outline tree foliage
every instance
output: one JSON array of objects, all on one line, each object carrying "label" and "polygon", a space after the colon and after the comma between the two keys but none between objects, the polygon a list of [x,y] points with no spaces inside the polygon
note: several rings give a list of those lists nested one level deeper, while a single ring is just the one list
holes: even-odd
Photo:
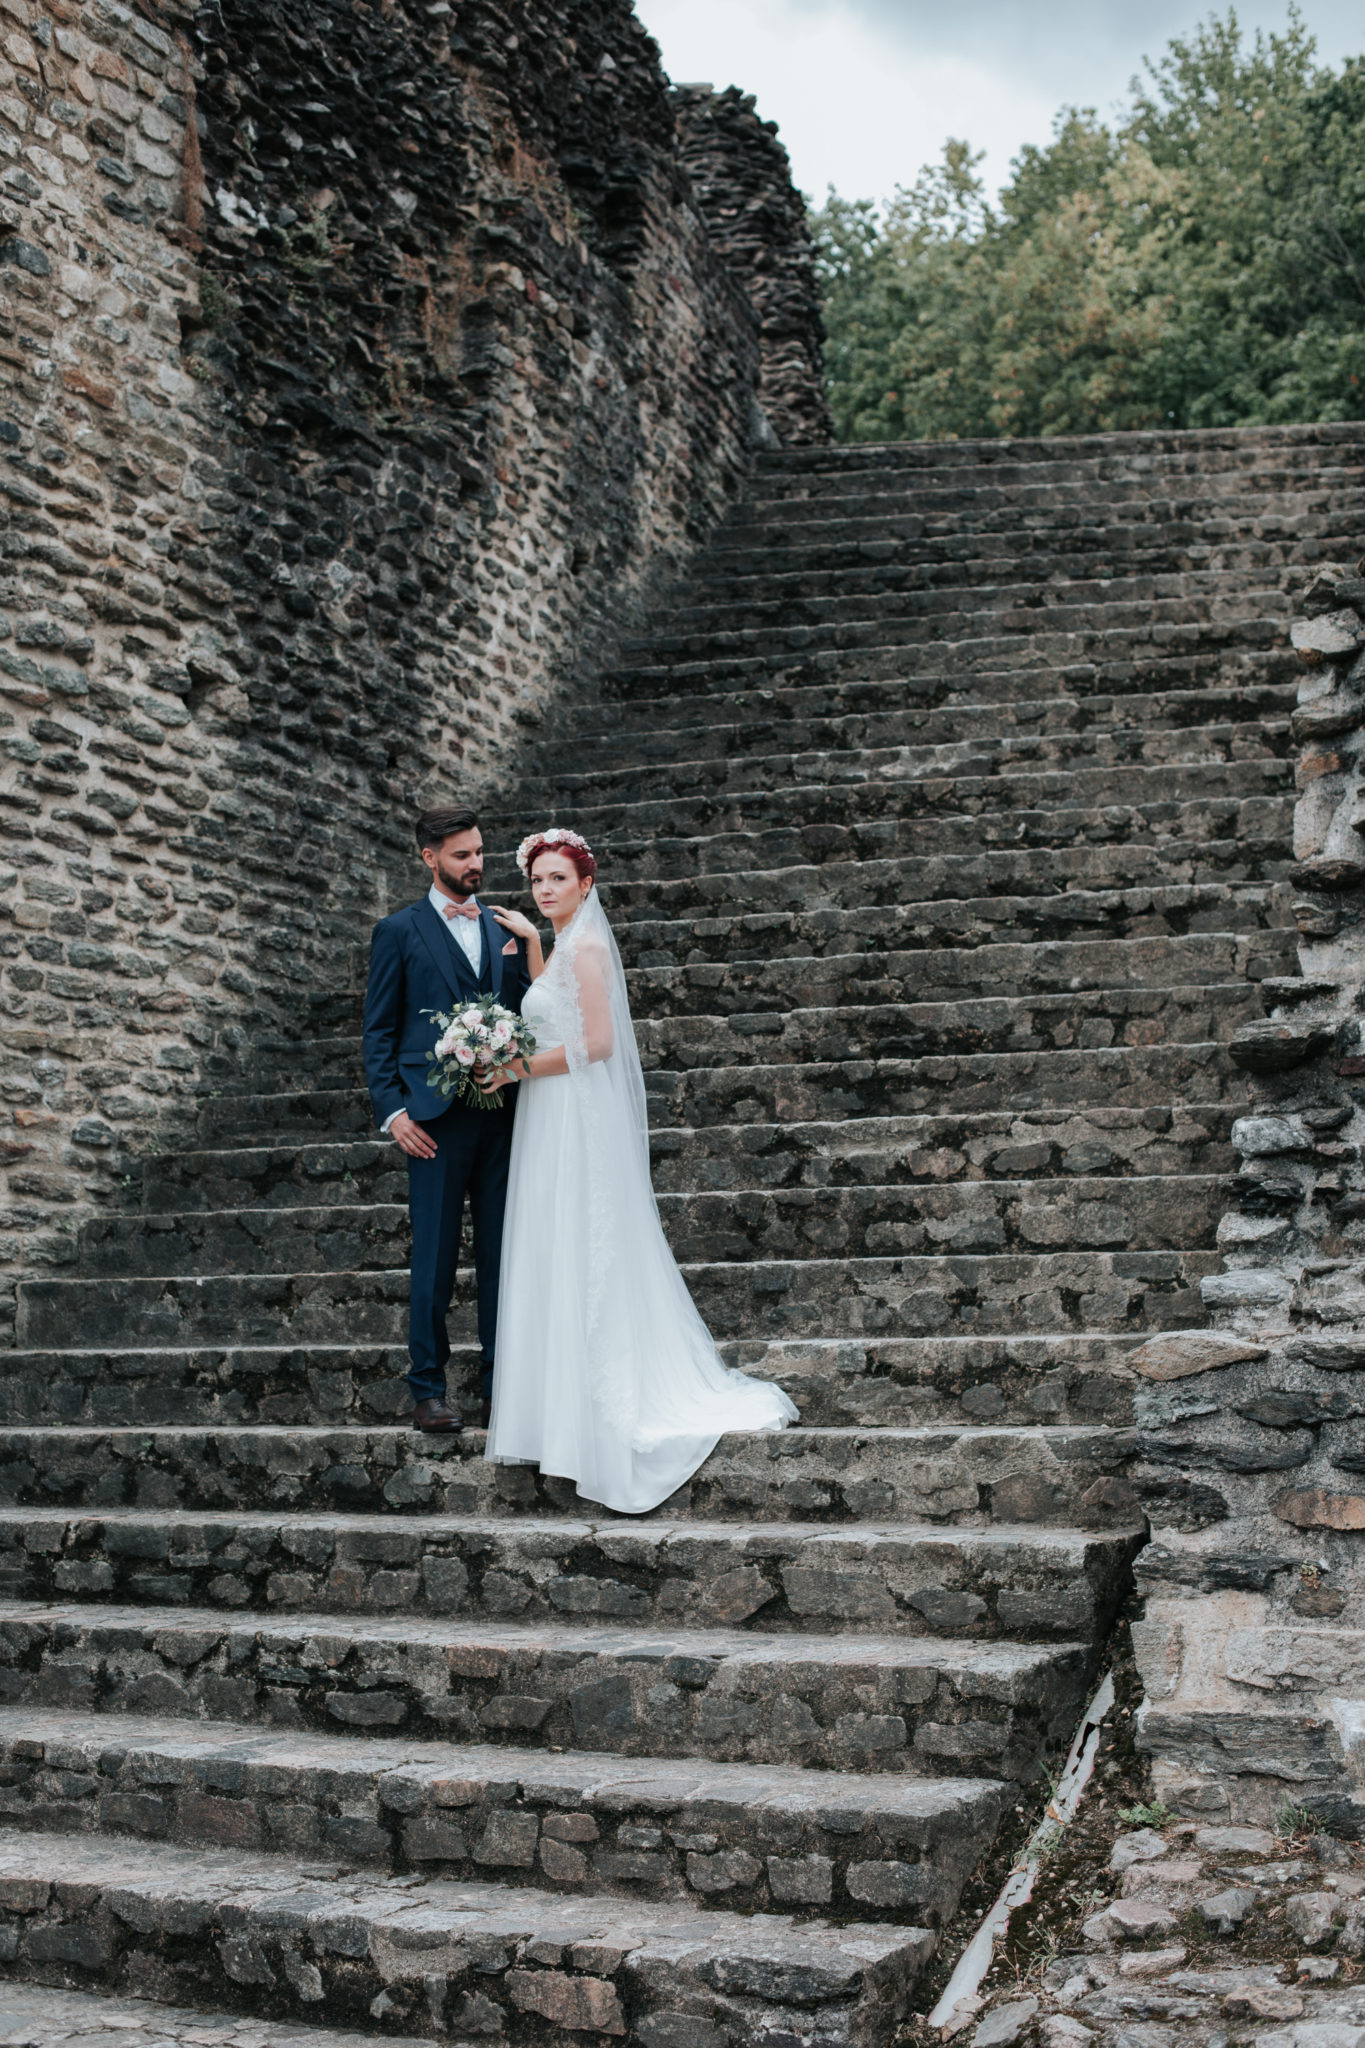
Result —
[{"label": "tree foliage", "polygon": [[1365,398],[1365,59],[1349,59],[1338,73],[1316,65],[1313,40],[1292,8],[1286,33],[1245,39],[1233,11],[1174,42],[1134,87],[1125,120],[1111,130],[1091,110],[1063,109],[1047,148],[1024,148],[996,205],[988,204],[973,151],[959,140],[882,208],[831,194],[813,221],[829,337],[826,360],[837,431],[847,440],[1069,433],[1167,425],[1195,427],[1361,417]]}]

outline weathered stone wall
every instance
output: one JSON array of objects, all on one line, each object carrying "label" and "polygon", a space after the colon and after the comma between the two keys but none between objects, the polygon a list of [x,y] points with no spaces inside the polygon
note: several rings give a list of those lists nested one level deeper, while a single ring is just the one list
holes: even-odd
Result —
[{"label": "weathered stone wall", "polygon": [[834,433],[823,381],[823,315],[803,202],[792,184],[789,161],[775,124],[760,121],[753,98],[731,87],[719,93],[701,85],[675,87],[671,98],[678,115],[682,158],[713,242],[743,286],[759,320],[762,357],[760,402],[776,442],[789,446],[830,441]]},{"label": "weathered stone wall", "polygon": [[0,1269],[65,1263],[81,1210],[116,1198],[132,1153],[186,1131],[189,1111],[263,1031],[317,1029],[393,890],[408,887],[407,817],[421,798],[488,790],[548,705],[589,683],[609,643],[710,528],[767,431],[754,406],[762,374],[759,322],[689,185],[657,52],[623,0],[533,0],[519,6],[236,0],[204,9],[0,0],[0,483],[6,507],[0,631],[4,931],[0,944]]},{"label": "weathered stone wall", "polygon": [[1365,1440],[1361,1434],[1365,1357],[1365,1057],[1361,1029],[1365,978],[1365,576],[1326,564],[1311,574],[1291,636],[1305,668],[1292,730],[1299,744],[1295,844],[1301,977],[1265,984],[1268,1019],[1240,1030],[1232,1054],[1249,1075],[1249,1111],[1232,1129],[1241,1169],[1218,1235],[1227,1270],[1202,1284],[1217,1328],[1156,1340],[1133,1360],[1146,1382],[1137,1404],[1145,1457],[1134,1476],[1154,1515],[1154,1542],[1137,1563],[1146,1616],[1135,1632],[1149,1698],[1142,1721],[1162,1791],[1177,1809],[1267,1818],[1284,1798],[1365,1835],[1355,1747],[1365,1733]]}]

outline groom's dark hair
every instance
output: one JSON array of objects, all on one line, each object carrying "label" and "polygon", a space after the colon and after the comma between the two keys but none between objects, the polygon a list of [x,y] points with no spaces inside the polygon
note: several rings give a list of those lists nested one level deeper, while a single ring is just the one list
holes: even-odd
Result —
[{"label": "groom's dark hair", "polygon": [[479,822],[477,814],[466,806],[447,805],[433,808],[423,812],[416,821],[416,836],[419,850],[440,846],[447,837],[477,829]]}]

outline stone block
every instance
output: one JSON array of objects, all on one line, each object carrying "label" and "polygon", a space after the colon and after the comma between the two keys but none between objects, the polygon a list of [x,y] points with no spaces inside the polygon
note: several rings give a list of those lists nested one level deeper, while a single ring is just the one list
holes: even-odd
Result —
[{"label": "stone block", "polygon": [[591,1868],[588,1857],[579,1849],[564,1841],[555,1839],[547,1834],[542,1838],[539,1848],[540,1868],[551,1881],[581,1885],[587,1882]]},{"label": "stone block", "polygon": [[829,1858],[814,1853],[801,1858],[787,1859],[771,1856],[767,1860],[769,1887],[774,1902],[779,1904],[818,1905],[831,1903],[833,1895],[834,1865]]},{"label": "stone block", "polygon": [[688,1885],[707,1896],[721,1894],[734,1890],[751,1888],[762,1875],[763,1865],[753,1856],[742,1850],[731,1850],[709,1855],[694,1853],[687,1855],[686,1870]]},{"label": "stone block", "polygon": [[1285,1920],[1291,1931],[1307,1950],[1324,1947],[1336,1935],[1339,1918],[1343,1917],[1341,1900],[1328,1892],[1296,1893],[1285,1904]]},{"label": "stone block", "polygon": [[1237,1932],[1256,1903],[1258,1893],[1252,1888],[1230,1887],[1196,1900],[1195,1909],[1208,1926],[1222,1936]]},{"label": "stone block", "polygon": [[1145,1378],[1161,1382],[1173,1381],[1225,1368],[1237,1363],[1264,1358],[1268,1349],[1262,1344],[1225,1336],[1218,1332],[1195,1330],[1170,1333],[1150,1339],[1129,1354],[1128,1364]]},{"label": "stone block", "polygon": [[[1174,1933],[1178,1925],[1177,1915],[1166,1905],[1147,1897],[1119,1899],[1096,1918],[1113,1937],[1126,1941],[1161,1939]],[[1087,1922],[1087,1937],[1091,1923]]]},{"label": "stone block", "polygon": [[566,2030],[620,2036],[627,2031],[618,1993],[610,1982],[589,1977],[571,1977],[557,1971],[509,1971],[507,1981],[510,1999],[519,2011],[530,2013]]},{"label": "stone block", "polygon": [[998,2006],[979,2022],[972,2035],[972,2048],[1015,2048],[1030,2030],[1039,2010],[1039,2000],[1031,1997]]},{"label": "stone block", "polygon": [[[412,1863],[443,1862],[456,1863],[465,1861],[469,1853],[466,1831],[455,1822],[431,1817],[414,1817],[404,1822],[401,1833],[404,1854]],[[498,1859],[480,1856],[479,1860],[493,1861]]]},{"label": "stone block", "polygon": [[939,1881],[935,1872],[923,1865],[912,1865],[893,1860],[860,1862],[849,1865],[845,1878],[845,1885],[850,1897],[859,1903],[886,1910],[921,1908],[933,1902],[938,1890]]},{"label": "stone block", "polygon": [[1338,1493],[1317,1489],[1287,1489],[1275,1495],[1270,1502],[1272,1512],[1281,1520],[1300,1528],[1319,1528],[1344,1531],[1365,1530],[1365,1495]]},{"label": "stone block", "polygon": [[540,1825],[538,1814],[507,1811],[493,1811],[489,1816],[473,1854],[475,1863],[497,1867],[530,1868],[534,1865]]}]

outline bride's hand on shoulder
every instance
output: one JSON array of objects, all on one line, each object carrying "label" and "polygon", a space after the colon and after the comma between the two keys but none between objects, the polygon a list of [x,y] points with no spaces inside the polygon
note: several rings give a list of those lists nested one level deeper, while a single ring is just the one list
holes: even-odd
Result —
[{"label": "bride's hand on shoulder", "polygon": [[531,921],[522,913],[495,905],[490,907],[493,917],[498,924],[519,939],[539,942],[539,933]]},{"label": "bride's hand on shoulder", "polygon": [[[524,942],[526,950],[526,968],[532,981],[537,980],[544,969],[544,956],[541,938],[536,926],[521,912],[494,905],[490,909],[495,921],[516,939]],[[504,950],[511,951],[510,943]]]}]

